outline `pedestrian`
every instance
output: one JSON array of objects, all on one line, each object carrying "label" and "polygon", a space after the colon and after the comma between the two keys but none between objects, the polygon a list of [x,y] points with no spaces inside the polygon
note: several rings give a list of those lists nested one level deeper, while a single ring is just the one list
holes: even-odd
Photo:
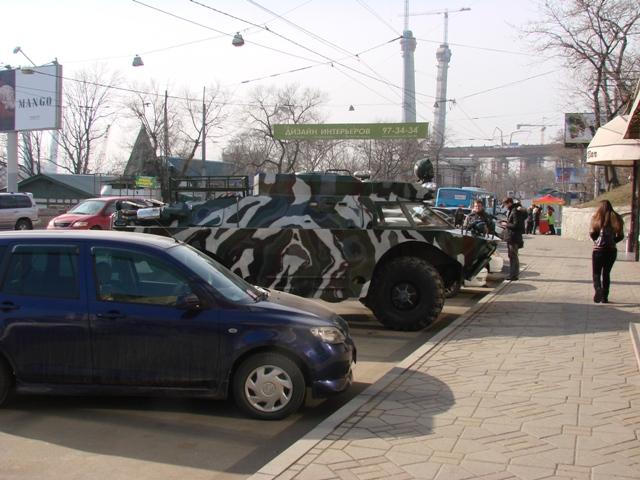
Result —
[{"label": "pedestrian", "polygon": [[538,205],[534,205],[533,212],[533,227],[532,234],[536,235],[535,234],[538,229],[541,215],[541,209]]},{"label": "pedestrian", "polygon": [[473,203],[473,208],[471,213],[465,219],[463,228],[470,231],[478,235],[486,235],[489,233],[493,234],[495,230],[493,223],[484,209],[484,203],[480,200],[475,200]]},{"label": "pedestrian", "polygon": [[508,280],[514,281],[519,279],[519,261],[518,250],[524,246],[522,235],[524,231],[524,224],[526,216],[526,212],[519,202],[514,202],[513,198],[508,197],[503,200],[502,205],[507,208],[507,219],[504,223],[503,239],[507,242],[509,263],[510,263]]},{"label": "pedestrian", "polygon": [[549,205],[548,207],[547,205],[547,213],[546,218],[549,226],[549,230],[548,235],[554,235],[556,234],[555,227],[555,222],[554,211],[553,207]]},{"label": "pedestrian", "polygon": [[624,238],[624,223],[622,218],[618,213],[613,210],[611,203],[607,200],[602,200],[590,223],[590,237],[594,242],[594,246],[592,254],[592,270],[593,282],[595,293],[593,299],[595,303],[608,303],[609,292],[610,288],[610,273],[617,256],[616,244]]},{"label": "pedestrian", "polygon": [[464,210],[462,205],[459,205],[454,214],[454,223],[455,227],[462,227],[464,222],[465,216]]},{"label": "pedestrian", "polygon": [[531,234],[533,230],[533,225],[534,221],[533,216],[533,208],[531,205],[527,210],[527,215],[525,225],[525,231],[527,234]]}]

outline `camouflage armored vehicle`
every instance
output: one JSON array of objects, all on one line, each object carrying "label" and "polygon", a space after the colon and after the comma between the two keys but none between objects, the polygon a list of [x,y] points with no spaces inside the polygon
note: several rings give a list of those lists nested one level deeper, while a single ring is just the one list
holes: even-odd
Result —
[{"label": "camouflage armored vehicle", "polygon": [[399,182],[370,182],[340,172],[334,173],[284,174],[257,174],[250,192],[248,177],[226,177],[225,181],[211,177],[183,179],[172,186],[179,200],[159,209],[140,209],[134,226],[122,226],[116,228],[173,236],[205,252],[253,284],[306,297],[338,302],[349,299],[358,299],[373,311],[379,321],[389,328],[400,330],[420,330],[437,318],[443,306],[446,289],[452,289],[476,275],[488,262],[497,245],[497,239],[476,237],[456,229],[441,216],[432,211],[424,201],[433,191],[411,183]]}]

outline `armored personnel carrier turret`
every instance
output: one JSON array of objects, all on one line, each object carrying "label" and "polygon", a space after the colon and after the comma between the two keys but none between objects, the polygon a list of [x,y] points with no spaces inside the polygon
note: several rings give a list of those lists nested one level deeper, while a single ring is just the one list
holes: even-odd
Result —
[{"label": "armored personnel carrier turret", "polygon": [[208,177],[181,179],[173,182],[173,201],[160,209],[139,209],[135,221],[115,221],[115,228],[175,237],[205,252],[253,284],[310,298],[317,298],[332,302],[357,299],[372,310],[381,323],[394,330],[416,330],[424,328],[437,318],[444,304],[445,290],[454,288],[477,274],[488,262],[498,243],[497,237],[478,237],[459,230],[430,208],[425,200],[432,198],[433,189],[406,182],[376,182],[364,181],[342,171],[325,173],[283,174],[259,173],[251,186],[248,177]]}]

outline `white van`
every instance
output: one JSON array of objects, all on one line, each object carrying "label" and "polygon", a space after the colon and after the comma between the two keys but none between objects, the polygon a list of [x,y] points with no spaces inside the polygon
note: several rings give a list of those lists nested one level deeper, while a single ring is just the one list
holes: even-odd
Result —
[{"label": "white van", "polygon": [[39,224],[38,208],[31,193],[0,193],[0,229],[5,230],[13,229],[18,230],[26,230],[33,229],[34,225]]}]

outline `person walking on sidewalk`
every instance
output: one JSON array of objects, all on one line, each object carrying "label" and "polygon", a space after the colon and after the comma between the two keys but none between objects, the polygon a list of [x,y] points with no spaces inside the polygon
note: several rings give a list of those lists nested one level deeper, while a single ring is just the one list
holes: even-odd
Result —
[{"label": "person walking on sidewalk", "polygon": [[548,235],[554,235],[556,234],[555,227],[555,222],[554,211],[553,207],[549,205],[547,208],[547,214],[546,218],[548,223],[549,229]]},{"label": "person walking on sidewalk", "polygon": [[538,229],[541,215],[541,209],[539,206],[535,205],[533,207],[533,227],[532,234],[536,235],[535,234]]},{"label": "person walking on sidewalk", "polygon": [[624,238],[624,223],[622,218],[618,213],[613,210],[611,203],[607,200],[602,200],[597,210],[591,219],[590,230],[590,237],[594,242],[594,246],[592,254],[592,262],[593,282],[595,293],[593,299],[595,303],[608,303],[608,299],[610,287],[610,273],[617,256],[616,244]]},{"label": "person walking on sidewalk", "polygon": [[502,205],[508,209],[507,219],[504,225],[503,238],[507,244],[509,263],[510,263],[508,280],[514,281],[519,279],[519,257],[518,250],[523,247],[523,235],[525,228],[526,211],[518,202],[514,202],[513,198],[508,197],[503,200]]}]

